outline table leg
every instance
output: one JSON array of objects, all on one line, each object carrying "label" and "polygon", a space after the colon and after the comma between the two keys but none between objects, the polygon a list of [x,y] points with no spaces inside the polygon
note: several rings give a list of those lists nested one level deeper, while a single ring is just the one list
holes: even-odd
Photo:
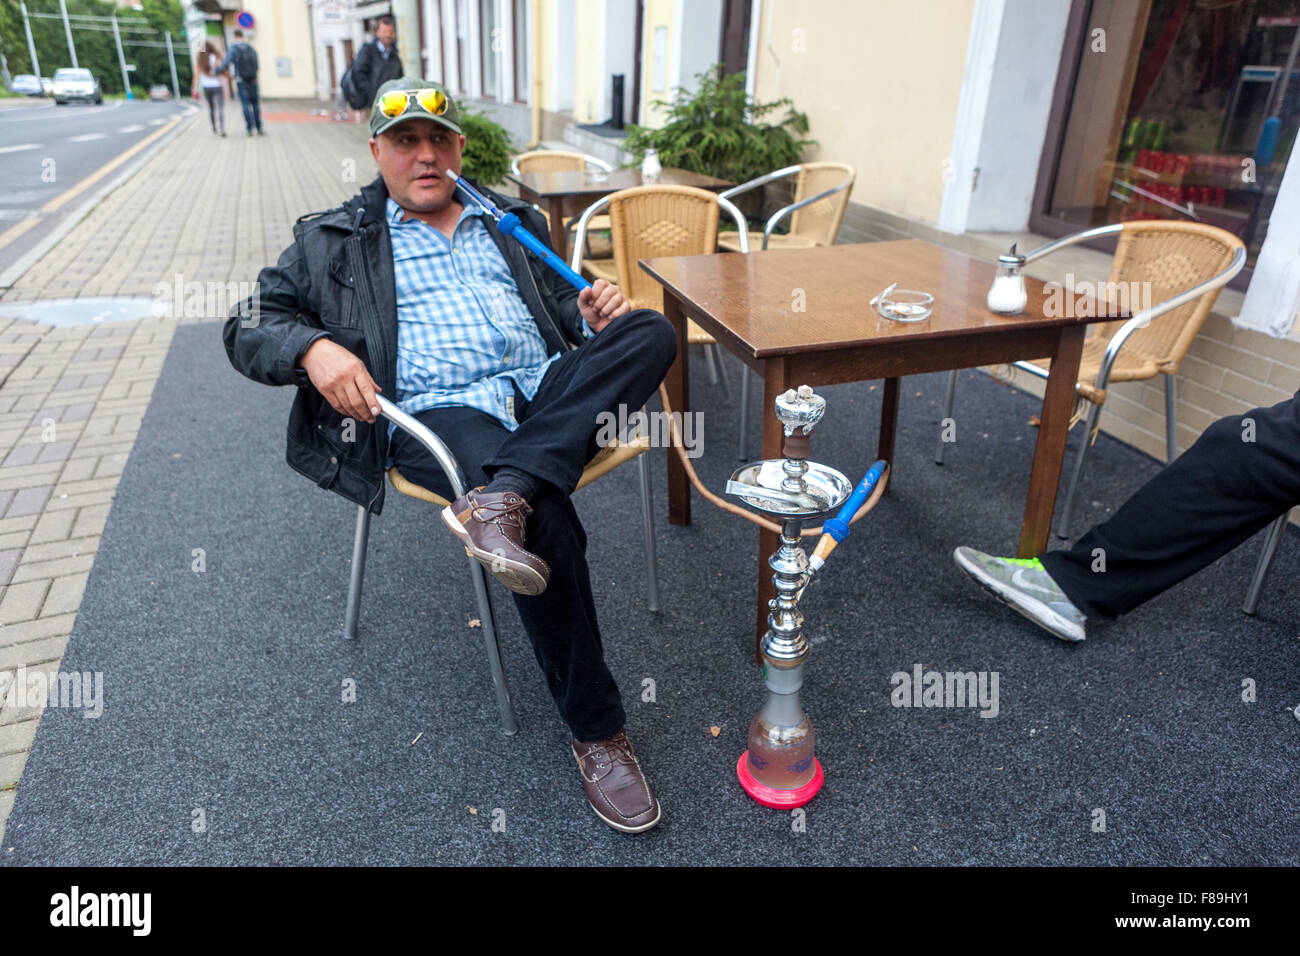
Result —
[{"label": "table leg", "polygon": [[[689,359],[687,335],[687,321],[682,313],[678,299],[665,288],[664,297],[664,314],[672,324],[677,334],[677,355],[666,376],[664,383],[673,412],[681,414],[680,421],[685,421],[689,408]],[[683,526],[691,524],[689,479],[678,455],[671,448],[667,456],[668,511],[670,524]]]},{"label": "table leg", "polygon": [[[773,411],[775,398],[792,386],[789,360],[776,359],[765,361],[763,370],[764,392],[762,427],[762,459],[777,459],[782,457],[783,427]],[[757,583],[755,633],[755,660],[761,664],[761,641],[766,631],[770,600],[774,599],[776,594],[768,559],[780,545],[779,534],[760,528],[758,538]]]},{"label": "table leg", "polygon": [[554,197],[548,200],[548,208],[550,239],[551,245],[556,254],[567,263],[569,259],[564,218],[563,213],[564,206],[563,197]]},{"label": "table leg", "polygon": [[884,494],[888,494],[889,489],[894,483],[895,473],[893,469],[893,462],[901,381],[898,376],[884,379],[884,387],[878,443],[877,458],[889,462],[891,466],[891,479]]},{"label": "table leg", "polygon": [[1062,327],[1055,354],[1052,359],[1043,402],[1023,520],[1018,552],[1020,558],[1035,557],[1045,551],[1049,536],[1062,468],[1069,423],[1075,403],[1076,386],[1086,328],[1082,325]]}]

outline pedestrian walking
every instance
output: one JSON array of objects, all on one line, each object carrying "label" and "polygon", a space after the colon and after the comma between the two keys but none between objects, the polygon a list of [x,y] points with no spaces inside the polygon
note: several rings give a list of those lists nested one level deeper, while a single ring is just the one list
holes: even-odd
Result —
[{"label": "pedestrian walking", "polygon": [[369,109],[379,88],[386,82],[404,77],[403,68],[396,47],[396,37],[395,22],[391,16],[385,15],[378,19],[373,40],[363,45],[351,66],[352,78],[357,90],[361,93],[365,103],[365,108]]},{"label": "pedestrian walking", "polygon": [[224,75],[218,70],[218,58],[214,52],[204,52],[201,56],[202,61],[197,79],[209,108],[211,126],[214,133],[226,137],[224,117],[225,87]]},{"label": "pedestrian walking", "polygon": [[236,28],[234,32],[235,42],[230,48],[218,69],[222,74],[231,68],[238,82],[238,91],[246,126],[247,135],[251,137],[256,129],[257,135],[264,135],[261,119],[258,84],[258,59],[256,51],[245,41],[242,29]]}]

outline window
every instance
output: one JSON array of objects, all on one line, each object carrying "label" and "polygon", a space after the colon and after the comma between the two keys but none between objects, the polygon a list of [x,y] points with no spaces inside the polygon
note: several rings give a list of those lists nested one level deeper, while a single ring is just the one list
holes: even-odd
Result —
[{"label": "window", "polygon": [[502,32],[497,16],[497,0],[479,0],[480,12],[480,49],[482,69],[482,95],[484,99],[499,99],[501,94],[500,59],[502,44],[501,36]]},{"label": "window", "polygon": [[1041,231],[1062,234],[1093,226],[1137,219],[1199,220],[1239,235],[1248,248],[1247,270],[1254,266],[1300,121],[1300,0],[1210,3],[1199,0],[1076,0],[1075,27],[1067,38],[1063,75],[1071,76],[1057,142],[1060,147],[1040,183],[1033,226]]},{"label": "window", "polygon": [[523,103],[529,102],[530,98],[529,86],[530,80],[528,69],[529,60],[528,51],[527,8],[528,0],[512,0],[513,8],[514,100]]}]

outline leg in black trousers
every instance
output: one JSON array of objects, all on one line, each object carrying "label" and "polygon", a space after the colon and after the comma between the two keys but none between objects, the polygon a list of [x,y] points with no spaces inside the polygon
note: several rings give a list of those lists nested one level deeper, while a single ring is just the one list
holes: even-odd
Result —
[{"label": "leg in black trousers", "polygon": [[[1073,548],[1040,555],[1043,566],[1076,607],[1089,616],[1108,619],[1130,611],[1237,547],[1300,501],[1300,395],[1293,399],[1220,420],[1211,425],[1191,448],[1130,497],[1112,518],[1090,530]],[[1099,548],[1104,558],[1104,571],[1093,571]]]},{"label": "leg in black trousers", "polygon": [[[605,663],[585,555],[586,534],[569,497],[586,462],[594,455],[598,413],[626,405],[637,411],[661,381],[675,355],[676,336],[666,319],[657,313],[643,310],[620,317],[581,348],[567,352],[553,363],[533,400],[518,407],[519,428],[511,432],[486,413],[463,407],[436,408],[415,415],[442,438],[462,466],[471,487],[486,484],[494,470],[507,464],[544,480],[542,493],[529,503],[534,510],[527,523],[527,548],[548,563],[551,570],[547,589],[539,596],[512,595],[559,712],[580,742],[607,739],[624,727],[625,717],[617,685]],[[405,477],[450,498],[451,490],[431,455],[399,429],[390,447],[394,462]]]}]

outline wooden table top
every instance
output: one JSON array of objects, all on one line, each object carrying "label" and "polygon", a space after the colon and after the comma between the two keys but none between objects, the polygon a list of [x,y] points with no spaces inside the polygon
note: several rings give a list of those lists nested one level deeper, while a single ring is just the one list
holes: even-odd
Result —
[{"label": "wooden table top", "polygon": [[[966,335],[977,330],[992,335],[1030,329],[1114,320],[1124,315],[1044,317],[1043,310],[1046,295],[1043,282],[1026,276],[1028,302],[1022,315],[1002,316],[989,311],[985,300],[996,271],[993,264],[919,240],[899,240],[814,248],[644,259],[638,265],[680,299],[691,317],[715,337],[756,358]],[[932,315],[922,322],[899,322],[883,318],[867,303],[895,281],[899,290],[924,291],[936,296]],[[804,311],[794,311],[801,295]],[[1063,301],[1075,301],[1067,292]]]},{"label": "wooden table top", "polygon": [[[601,175],[592,171],[555,171],[531,173],[508,174],[507,178],[521,188],[540,198],[593,194],[596,198],[623,189],[644,185],[639,168],[620,168]],[[729,188],[734,183],[706,175],[670,167],[664,168],[657,184],[691,186],[713,190]]]}]

